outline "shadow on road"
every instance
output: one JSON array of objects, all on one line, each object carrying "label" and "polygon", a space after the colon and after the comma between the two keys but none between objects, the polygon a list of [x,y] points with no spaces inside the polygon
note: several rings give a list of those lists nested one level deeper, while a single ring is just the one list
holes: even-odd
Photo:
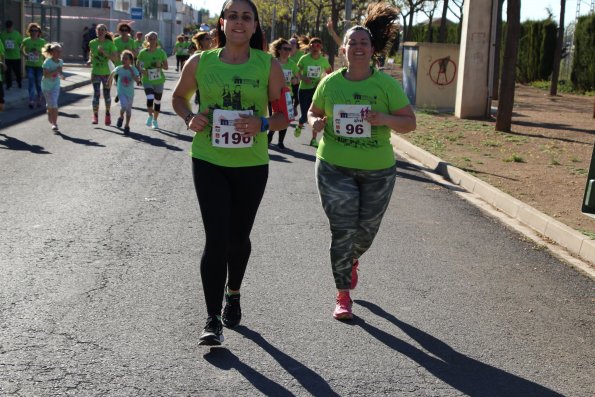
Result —
[{"label": "shadow on road", "polygon": [[115,134],[120,135],[134,139],[140,142],[146,143],[158,147],[163,147],[170,150],[175,151],[184,151],[181,148],[167,144],[163,139],[156,138],[152,137],[132,131],[127,135],[123,135],[123,132],[117,130],[100,127],[95,127],[96,130],[101,130]]},{"label": "shadow on road", "polygon": [[[418,182],[433,184],[437,186],[448,188],[449,190],[461,192],[465,191],[463,188],[451,186],[445,186],[438,182],[428,177],[418,174],[424,171],[429,172],[435,174],[441,174],[436,170],[424,167],[420,167],[416,165],[397,159],[396,163],[397,167],[397,177],[406,179]],[[404,172],[402,171],[411,171],[416,173]]]},{"label": "shadow on road", "polygon": [[0,137],[4,137],[6,139],[2,140],[0,138],[0,150],[4,145],[4,149],[22,151],[28,151],[35,154],[52,154],[45,150],[42,146],[36,145],[31,145],[25,142],[5,134],[0,134]]},{"label": "shadow on road", "polygon": [[157,131],[163,134],[176,139],[187,142],[191,142],[193,141],[193,137],[188,135],[182,134],[172,131],[159,128]]},{"label": "shadow on road", "polygon": [[68,141],[78,144],[81,144],[86,146],[97,147],[105,147],[105,145],[98,143],[88,139],[84,139],[71,137],[65,134],[60,131],[55,131],[55,135],[59,136],[65,140]]},{"label": "shadow on road", "polygon": [[546,397],[562,395],[550,389],[459,353],[449,346],[431,335],[400,320],[375,304],[362,300],[355,300],[354,303],[366,308],[376,315],[392,323],[419,344],[424,350],[416,347],[378,328],[367,323],[360,317],[354,319],[354,324],[360,327],[378,340],[394,350],[408,357],[423,367],[439,379],[468,396],[485,397],[518,396],[535,396]]},{"label": "shadow on road", "polygon": [[211,348],[210,352],[204,355],[205,360],[219,369],[226,370],[235,369],[251,383],[258,390],[265,395],[270,396],[291,396],[295,395],[282,386],[263,375],[248,365],[243,362],[235,355],[226,348],[219,347],[215,348]]},{"label": "shadow on road", "polygon": [[[301,363],[271,344],[258,333],[243,326],[232,329],[258,345],[273,358],[277,361],[282,368],[286,371],[310,393],[314,396],[329,396],[327,397],[339,396],[321,376]],[[242,373],[247,379],[266,395],[295,395],[250,368],[251,372]],[[268,391],[263,389],[272,386],[271,383],[280,390],[278,391],[272,390]],[[239,359],[229,352],[228,359],[235,360],[240,363]],[[208,357],[204,357],[208,360],[215,365]],[[225,363],[225,360],[220,361],[221,364]],[[233,361],[231,363],[227,362],[227,365],[233,364]]]}]

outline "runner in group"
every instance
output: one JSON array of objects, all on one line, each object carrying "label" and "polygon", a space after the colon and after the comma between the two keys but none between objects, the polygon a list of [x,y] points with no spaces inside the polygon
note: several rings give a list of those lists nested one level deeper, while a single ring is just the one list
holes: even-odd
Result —
[{"label": "runner in group", "polygon": [[[198,53],[205,51],[212,48],[212,44],[213,40],[210,34],[210,32],[206,31],[200,31],[192,37],[192,41],[196,47]],[[200,94],[198,88],[195,95],[194,103],[198,106],[200,99]]]},{"label": "runner in group", "polygon": [[[320,38],[314,37],[309,40],[309,53],[301,57],[297,64],[301,79],[298,92],[300,107],[300,115],[298,127],[295,129],[294,134],[297,138],[300,136],[302,128],[307,121],[307,113],[312,101],[312,97],[318,84],[323,76],[323,73],[330,74],[332,71],[329,61],[322,55],[322,42]],[[312,137],[310,143],[311,146],[317,147],[318,145],[316,138],[317,133],[312,129]]]},{"label": "runner in group", "polygon": [[[281,65],[283,72],[286,85],[291,91],[292,84],[297,83],[299,78],[298,66],[288,58],[291,51],[291,46],[288,41],[283,38],[279,38],[271,43],[269,52],[274,56]],[[287,130],[288,129],[279,130],[278,143],[278,148],[282,150],[286,149],[284,144],[284,140]],[[268,143],[271,144],[274,134],[274,130],[269,130],[268,135]]]},{"label": "runner in group", "polygon": [[[291,46],[292,50],[291,50],[289,59],[297,65],[298,61],[305,53],[300,49],[299,42],[297,36],[293,36],[295,37],[290,38],[289,42]],[[299,80],[291,85],[292,90],[294,110],[294,114],[297,114],[298,104],[299,106],[299,98],[298,94],[299,86]]]},{"label": "runner in group", "polygon": [[[112,80],[116,80],[117,94],[120,99],[120,115],[117,120],[116,127],[121,128],[124,122],[124,118],[125,116],[124,134],[127,135],[130,133],[129,123],[130,125],[132,107],[134,96],[135,81],[138,85],[141,83],[139,70],[134,65],[134,53],[129,50],[124,50],[121,55],[121,64],[115,67],[110,76],[109,84],[111,87]],[[115,79],[116,75],[119,78]]]},{"label": "runner in group", "polygon": [[29,104],[29,108],[32,109],[36,106],[41,108],[43,101],[43,96],[41,84],[43,73],[44,56],[42,54],[42,48],[46,45],[46,41],[41,36],[41,26],[36,23],[30,23],[27,28],[27,37],[22,41],[21,50],[25,58],[25,69],[28,82]]},{"label": "runner in group", "polygon": [[[117,29],[119,36],[115,37],[114,41],[117,51],[117,57],[114,61],[114,66],[118,66],[122,64],[121,61],[121,54],[126,50],[130,51],[136,56],[139,46],[137,42],[132,38],[131,33],[132,31],[131,26],[124,22],[118,23]],[[119,97],[117,94],[114,100],[117,104],[119,101]],[[118,77],[116,74],[115,79],[117,83]]]},{"label": "runner in group", "polygon": [[158,129],[158,118],[161,108],[161,100],[163,92],[165,80],[165,75],[163,71],[168,69],[167,54],[158,44],[158,36],[156,32],[149,32],[145,37],[144,49],[138,54],[138,64],[139,70],[142,76],[142,82],[147,99],[146,104],[149,115],[146,121],[146,126],[152,126],[153,129]]},{"label": "runner in group", "polygon": [[64,78],[63,71],[63,60],[61,59],[62,49],[60,43],[48,43],[42,48],[42,53],[46,60],[42,63],[43,77],[41,83],[42,91],[45,98],[49,123],[53,131],[59,131],[57,120],[58,118],[58,103],[60,92],[60,80]]},{"label": "runner in group", "polygon": [[180,71],[183,67],[185,62],[188,58],[188,47],[190,43],[186,40],[184,35],[177,35],[176,42],[174,46],[174,54],[176,58],[176,72]]},{"label": "runner in group", "polygon": [[105,125],[111,125],[111,117],[110,113],[111,103],[110,87],[107,84],[110,73],[109,61],[114,61],[117,57],[117,50],[110,32],[108,33],[106,25],[100,24],[96,26],[97,38],[92,40],[89,44],[90,50],[88,64],[92,65],[91,78],[94,92],[92,102],[93,113],[92,120],[92,124],[98,124],[98,118],[101,89],[103,93],[106,111],[105,116]]},{"label": "runner in group", "polygon": [[354,289],[358,281],[359,259],[371,246],[391,197],[396,177],[395,158],[390,140],[391,130],[403,133],[416,129],[416,119],[406,95],[397,80],[371,66],[372,56],[384,53],[390,44],[388,40],[396,35],[396,21],[399,11],[386,3],[382,2],[369,5],[364,26],[354,26],[346,32],[343,43],[348,65],[326,77],[317,88],[308,115],[308,120],[315,132],[324,131],[316,156],[316,179],[321,202],[329,222],[331,233],[330,258],[337,294],[336,304],[333,315],[336,319],[347,320],[352,318],[352,304],[349,289]]},{"label": "runner in group", "polygon": [[5,95],[3,81],[4,72],[6,71],[5,58],[5,49],[2,40],[0,40],[0,112],[4,111],[5,101],[4,97]]},{"label": "runner in group", "polygon": [[[228,0],[224,3],[217,26],[219,48],[196,54],[187,63],[173,93],[173,108],[191,130],[195,132],[191,150],[194,182],[205,232],[205,243],[200,266],[208,318],[200,339],[200,345],[219,345],[223,340],[222,325],[233,328],[241,321],[240,289],[251,251],[250,233],[267,183],[269,159],[266,130],[284,130],[288,126],[287,116],[280,112],[266,118],[268,102],[279,100],[284,83],[281,66],[269,54],[262,51],[262,33],[256,7],[251,0]],[[189,101],[197,88],[201,88],[199,114],[193,114]],[[222,313],[223,295],[226,303]]]}]

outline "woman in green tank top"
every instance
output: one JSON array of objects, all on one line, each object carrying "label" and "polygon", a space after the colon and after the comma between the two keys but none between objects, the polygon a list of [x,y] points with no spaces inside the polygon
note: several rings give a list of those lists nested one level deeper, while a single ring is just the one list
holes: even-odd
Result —
[{"label": "woman in green tank top", "polygon": [[[266,130],[284,130],[289,123],[284,114],[276,112],[267,118],[267,103],[279,99],[284,84],[282,68],[270,55],[262,51],[263,39],[256,7],[251,0],[226,0],[217,24],[218,48],[196,54],[187,61],[173,94],[172,104],[175,111],[184,121],[188,129],[195,133],[192,146],[193,176],[206,237],[200,268],[207,309],[207,323],[199,339],[201,345],[220,345],[223,340],[222,326],[235,327],[241,320],[240,289],[250,255],[250,233],[268,179],[268,150]],[[198,115],[191,111],[190,98],[200,88],[200,105]],[[222,298],[225,294],[226,303],[222,313]]]},{"label": "woman in green tank top", "polygon": [[394,155],[390,141],[391,130],[404,133],[414,130],[416,125],[415,116],[405,94],[396,80],[370,66],[373,55],[383,53],[387,46],[388,37],[395,37],[395,33],[398,10],[385,3],[375,3],[368,8],[368,15],[363,26],[356,26],[348,30],[343,41],[348,66],[329,75],[318,85],[307,117],[315,133],[324,130],[324,134],[317,151],[316,176],[320,199],[332,230],[330,256],[337,294],[333,318],[340,320],[352,320],[352,302],[349,291],[357,285],[359,259],[372,244],[390,199],[395,181],[396,172]]}]

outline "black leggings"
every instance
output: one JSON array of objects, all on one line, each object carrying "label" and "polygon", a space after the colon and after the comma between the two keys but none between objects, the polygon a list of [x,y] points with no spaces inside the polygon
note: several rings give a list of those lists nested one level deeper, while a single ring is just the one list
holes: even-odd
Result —
[{"label": "black leggings", "polygon": [[226,282],[230,289],[235,290],[240,289],[251,251],[250,233],[265,189],[268,177],[268,165],[235,168],[218,166],[193,157],[193,177],[205,231],[205,245],[201,261],[200,269],[208,316],[221,315],[222,303]]}]

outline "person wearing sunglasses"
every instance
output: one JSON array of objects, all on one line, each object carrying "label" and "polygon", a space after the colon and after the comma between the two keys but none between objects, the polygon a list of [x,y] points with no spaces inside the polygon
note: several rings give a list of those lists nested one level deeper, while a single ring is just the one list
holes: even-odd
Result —
[{"label": "person wearing sunglasses", "polygon": [[[300,106],[300,116],[298,126],[294,132],[295,137],[299,137],[304,126],[307,121],[307,113],[312,101],[315,90],[318,84],[324,75],[332,73],[332,68],[326,57],[322,56],[322,43],[321,39],[317,37],[312,37],[309,42],[309,52],[300,58],[297,65],[299,69],[300,77],[300,84],[298,93]],[[316,132],[312,129],[312,137],[310,142],[310,146],[317,147]]]},{"label": "person wearing sunglasses", "polygon": [[137,65],[142,77],[142,82],[147,100],[146,100],[148,116],[146,122],[146,126],[150,126],[154,129],[158,129],[158,119],[161,108],[161,101],[164,89],[165,77],[164,70],[168,70],[167,54],[159,45],[158,34],[153,31],[145,34],[145,40],[144,47],[138,55],[138,60]]},{"label": "person wearing sunglasses", "polygon": [[[281,65],[286,85],[291,91],[292,84],[298,84],[299,72],[297,65],[292,61],[289,58],[292,48],[288,41],[283,38],[279,38],[271,43],[269,47],[269,51],[277,60]],[[282,150],[285,150],[284,140],[287,130],[287,128],[279,131],[277,147]],[[268,143],[271,144],[275,130],[269,130],[268,135]]]},{"label": "person wearing sunglasses", "polygon": [[[113,62],[115,67],[122,65],[121,56],[123,52],[127,50],[133,53],[134,57],[138,52],[138,43],[133,39],[131,35],[132,29],[127,23],[120,22],[117,27],[118,36],[114,38],[114,44],[117,50],[117,58]],[[119,101],[119,95],[116,95],[114,100],[117,104]],[[117,83],[119,75],[117,73],[114,77],[116,83]]]},{"label": "person wearing sunglasses", "polygon": [[324,131],[316,155],[316,180],[321,203],[329,222],[331,234],[330,260],[337,294],[333,317],[338,320],[349,320],[353,318],[350,291],[356,287],[358,280],[359,259],[370,247],[379,229],[382,218],[389,204],[396,178],[395,158],[390,140],[391,131],[405,133],[416,129],[416,119],[407,97],[397,80],[371,66],[373,57],[383,54],[390,46],[389,38],[395,37],[398,28],[395,22],[399,15],[399,10],[383,2],[369,6],[363,26],[354,26],[346,32],[343,43],[348,65],[326,77],[317,87],[307,117],[315,132]]},{"label": "person wearing sunglasses", "polygon": [[184,35],[178,35],[176,39],[176,43],[175,43],[173,51],[176,58],[176,72],[180,71],[183,67],[185,62],[188,58],[188,47],[190,43],[186,40]]},{"label": "person wearing sunglasses", "polygon": [[32,109],[36,106],[41,108],[44,98],[41,85],[43,74],[43,63],[45,59],[41,51],[47,42],[41,36],[41,28],[39,24],[35,23],[30,23],[27,28],[27,36],[23,41],[21,45],[21,51],[25,58],[25,68],[28,82],[29,108]]}]

